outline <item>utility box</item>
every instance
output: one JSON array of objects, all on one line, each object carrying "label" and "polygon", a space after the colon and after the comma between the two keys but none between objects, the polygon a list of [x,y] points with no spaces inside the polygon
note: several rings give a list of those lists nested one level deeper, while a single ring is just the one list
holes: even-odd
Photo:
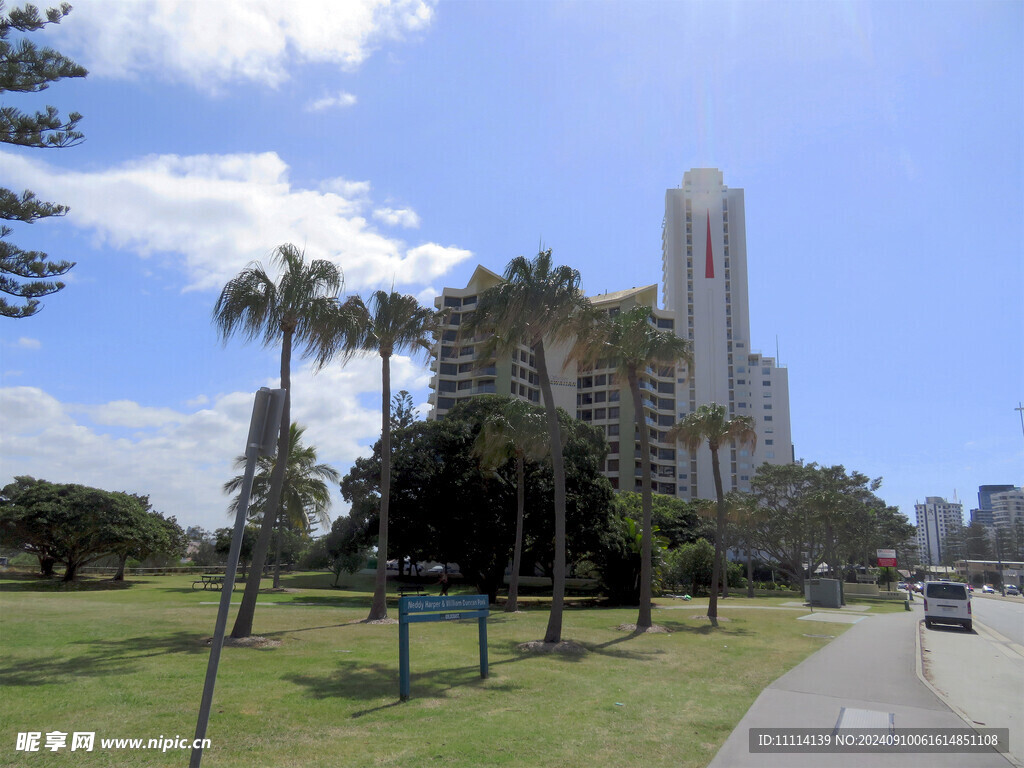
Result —
[{"label": "utility box", "polygon": [[813,579],[805,581],[805,597],[812,607],[841,608],[841,588],[840,581],[835,579]]}]

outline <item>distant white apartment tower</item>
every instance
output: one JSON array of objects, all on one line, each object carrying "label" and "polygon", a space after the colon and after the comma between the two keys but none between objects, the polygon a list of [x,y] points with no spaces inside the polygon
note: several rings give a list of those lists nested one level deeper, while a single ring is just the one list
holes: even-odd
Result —
[{"label": "distant white apartment tower", "polygon": [[[532,350],[520,344],[512,354],[486,360],[481,359],[476,344],[464,342],[457,346],[459,327],[475,309],[479,294],[503,278],[479,265],[464,289],[444,288],[434,305],[449,310],[448,324],[442,331],[431,366],[430,419],[442,418],[459,400],[490,393],[507,395],[539,404],[543,401]],[[642,459],[632,400],[627,389],[612,367],[578,370],[574,363],[565,364],[567,347],[554,345],[545,351],[556,406],[575,414],[577,418],[602,430],[610,447],[603,471],[615,489],[638,490]],[[645,427],[648,431],[653,491],[677,496],[676,443],[665,441],[665,431],[675,423],[677,368],[664,366],[642,372],[640,384]],[[656,284],[590,297],[593,307],[613,314],[640,305],[652,307],[652,326],[673,333],[676,324],[672,314],[656,308],[657,288]]]},{"label": "distant white apartment tower", "polygon": [[[754,471],[761,463],[785,464],[793,461],[787,369],[778,367],[775,360],[750,349],[750,334],[744,196],[743,189],[728,189],[719,169],[693,169],[685,173],[681,187],[667,190],[663,237],[663,306],[678,319],[677,334],[693,341],[694,365],[688,376],[678,376],[677,416],[681,418],[705,404],[714,402],[728,407],[730,415],[752,415],[757,435],[757,449],[733,448],[728,455],[719,455],[725,489],[749,490]],[[692,456],[680,448],[676,456],[680,495],[691,498],[713,498],[715,494],[710,452],[705,446]]]},{"label": "distant white apartment tower", "polygon": [[1024,491],[1020,488],[1012,488],[1012,489],[994,493],[991,496],[993,524],[995,528],[1010,529],[1024,522]]},{"label": "distant white apartment tower", "polygon": [[963,526],[963,505],[958,502],[950,502],[940,497],[926,497],[925,503],[915,505],[917,532],[917,541],[921,563],[927,565],[939,565],[948,559],[946,549],[949,537],[960,531]]}]

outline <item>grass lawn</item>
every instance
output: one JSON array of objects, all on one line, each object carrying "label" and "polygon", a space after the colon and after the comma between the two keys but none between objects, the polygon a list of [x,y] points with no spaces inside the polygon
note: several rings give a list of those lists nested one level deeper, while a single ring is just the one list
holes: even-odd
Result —
[{"label": "grass lawn", "polygon": [[[488,623],[490,678],[479,679],[476,621],[417,624],[411,627],[412,701],[398,702],[398,626],[357,624],[368,612],[368,591],[330,589],[327,574],[297,574],[283,579],[287,592],[261,594],[255,633],[280,642],[278,648],[224,648],[208,735],[213,745],[205,752],[203,766],[347,767],[352,766],[580,766],[706,766],[762,688],[829,640],[808,634],[838,635],[847,625],[797,622],[798,611],[759,609],[788,601],[784,598],[730,598],[721,602],[723,622],[717,630],[701,619],[707,602],[695,601],[678,610],[655,611],[655,621],[671,633],[631,635],[615,627],[636,621],[636,609],[577,608],[566,612],[563,636],[586,646],[582,655],[537,655],[518,651],[517,644],[542,638],[548,615],[542,601],[529,600],[520,614],[493,613]],[[0,765],[66,766],[182,766],[188,764],[188,751],[102,750],[100,738],[193,737],[219,593],[190,590],[191,576],[134,577],[121,589],[96,581],[69,592],[38,581],[0,578]],[[29,731],[96,732],[95,751],[16,752],[16,734]],[[873,606],[868,613],[904,609],[901,604]]]}]

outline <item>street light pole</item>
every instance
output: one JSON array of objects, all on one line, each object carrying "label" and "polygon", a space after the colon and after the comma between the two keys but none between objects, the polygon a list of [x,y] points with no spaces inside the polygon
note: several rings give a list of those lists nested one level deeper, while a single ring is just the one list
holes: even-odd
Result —
[{"label": "street light pole", "polygon": [[1019,402],[1018,408],[1013,409],[1020,413],[1022,429],[1022,434],[1024,434],[1024,403]]}]

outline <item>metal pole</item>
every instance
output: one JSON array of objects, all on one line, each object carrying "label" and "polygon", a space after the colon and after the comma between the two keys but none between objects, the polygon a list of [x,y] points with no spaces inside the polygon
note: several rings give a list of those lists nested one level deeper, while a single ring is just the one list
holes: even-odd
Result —
[{"label": "metal pole", "polygon": [[189,766],[193,768],[200,768],[203,751],[201,744],[206,735],[219,663],[233,591],[256,463],[261,452],[267,452],[267,417],[275,412],[279,413],[279,400],[282,404],[284,390],[272,390],[262,388],[256,393],[245,452],[246,462],[240,493],[231,545],[225,569],[225,575],[201,702]]},{"label": "metal pole", "polygon": [[404,702],[410,699],[411,691],[409,637],[409,625],[404,615],[400,617],[399,635],[400,649],[400,700]]},{"label": "metal pole", "polygon": [[485,616],[478,619],[479,629],[480,665],[480,674],[481,678],[485,679],[489,677],[487,642],[487,620]]},{"label": "metal pole", "polygon": [[1024,433],[1024,403],[1019,402],[1019,406],[1014,409],[1020,413],[1022,429],[1022,433]]}]

